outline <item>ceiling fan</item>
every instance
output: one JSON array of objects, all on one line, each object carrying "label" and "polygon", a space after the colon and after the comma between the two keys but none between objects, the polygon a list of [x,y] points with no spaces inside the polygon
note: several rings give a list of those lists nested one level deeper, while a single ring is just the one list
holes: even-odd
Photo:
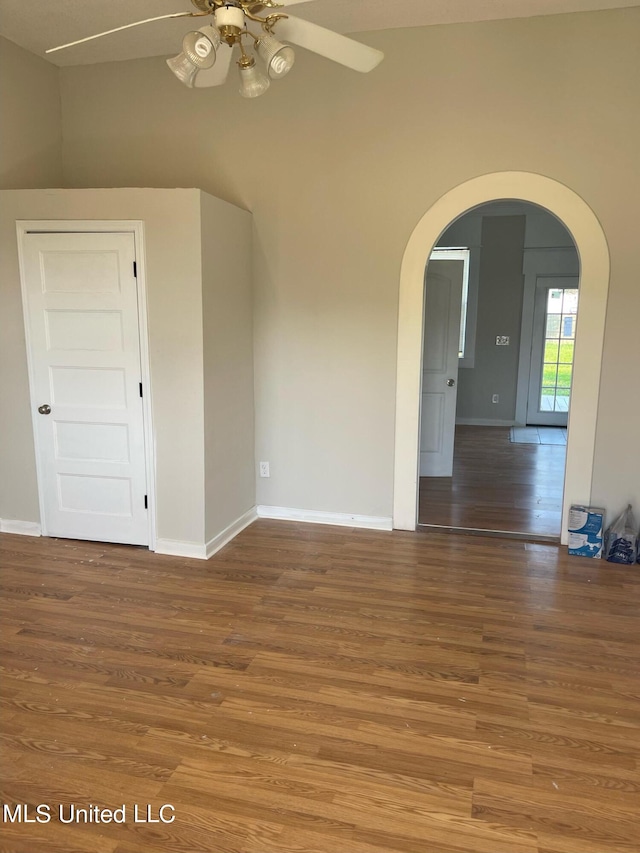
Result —
[{"label": "ceiling fan", "polygon": [[[240,77],[240,94],[247,98],[258,97],[269,87],[270,81],[282,78],[292,69],[295,53],[287,42],[300,46],[356,71],[369,72],[382,61],[384,54],[373,48],[305,20],[277,11],[287,6],[301,4],[309,0],[191,0],[197,11],[176,12],[142,20],[49,49],[46,53],[58,51],[123,30],[164,19],[184,17],[213,17],[213,22],[185,35],[180,53],[166,62],[177,78],[188,88],[222,85],[227,78],[235,46],[239,48],[238,66]],[[243,39],[253,47],[253,54],[247,52]]]}]

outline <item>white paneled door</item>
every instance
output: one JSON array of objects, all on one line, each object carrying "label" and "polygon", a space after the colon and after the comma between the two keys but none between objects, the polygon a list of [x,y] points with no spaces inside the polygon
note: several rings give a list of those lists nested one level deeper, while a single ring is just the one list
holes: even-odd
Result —
[{"label": "white paneled door", "polygon": [[430,260],[427,269],[425,288],[424,344],[422,381],[420,453],[420,476],[451,477],[453,473],[453,465],[461,312],[464,266],[463,260]]},{"label": "white paneled door", "polygon": [[23,279],[31,377],[31,401],[34,413],[43,532],[49,536],[145,545],[149,543],[139,330],[134,237],[132,233],[26,233],[23,238]]}]

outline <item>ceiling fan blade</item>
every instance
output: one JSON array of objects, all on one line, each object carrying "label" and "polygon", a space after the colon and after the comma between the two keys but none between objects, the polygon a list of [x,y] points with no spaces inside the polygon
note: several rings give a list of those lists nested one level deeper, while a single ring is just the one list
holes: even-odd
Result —
[{"label": "ceiling fan blade", "polygon": [[86,37],[81,39],[46,50],[45,53],[48,54],[99,38],[117,32],[144,24],[155,21],[172,18],[185,17],[198,17],[209,13],[187,12],[179,12],[150,18],[139,21]]},{"label": "ceiling fan blade", "polygon": [[290,15],[275,24],[274,31],[278,37],[309,50],[354,70],[365,73],[374,69],[384,59],[384,54],[378,50],[330,30],[296,17]]},{"label": "ceiling fan blade", "polygon": [[223,44],[218,50],[215,63],[211,68],[200,70],[194,79],[194,88],[211,87],[221,85],[226,81],[232,60],[233,48]]}]

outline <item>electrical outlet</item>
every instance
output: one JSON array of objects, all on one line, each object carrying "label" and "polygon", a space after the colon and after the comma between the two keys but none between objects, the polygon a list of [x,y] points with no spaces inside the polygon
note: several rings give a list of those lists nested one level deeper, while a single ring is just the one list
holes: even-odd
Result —
[{"label": "electrical outlet", "polygon": [[508,346],[510,343],[510,336],[504,335],[496,335],[496,346]]},{"label": "electrical outlet", "polygon": [[499,394],[493,394],[492,397],[492,403],[496,404],[499,403]]},{"label": "electrical outlet", "polygon": [[260,477],[265,478],[270,478],[270,465],[268,461],[260,461],[259,464],[259,471]]}]

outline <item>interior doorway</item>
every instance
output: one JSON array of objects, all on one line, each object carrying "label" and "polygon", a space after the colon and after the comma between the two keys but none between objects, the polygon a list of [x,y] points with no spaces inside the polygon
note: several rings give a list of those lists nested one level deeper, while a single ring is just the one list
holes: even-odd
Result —
[{"label": "interior doorway", "polygon": [[[565,227],[548,211],[526,202],[490,202],[464,214],[444,231],[429,259],[425,272],[424,331],[421,407],[420,479],[418,523],[424,525],[560,540],[568,416],[579,296],[579,260],[573,239]],[[517,405],[518,395],[527,399],[523,418]],[[466,277],[457,270],[466,254]]]},{"label": "interior doorway", "polygon": [[42,534],[56,537],[149,546],[154,544],[150,409],[143,390],[149,387],[144,281],[140,259],[141,224],[94,221],[38,222],[18,222],[18,239]]},{"label": "interior doorway", "polygon": [[414,530],[417,525],[419,475],[420,405],[424,292],[425,246],[434,246],[448,224],[460,217],[461,213],[491,201],[517,198],[531,202],[550,211],[567,226],[579,250],[581,265],[580,323],[576,340],[571,403],[572,414],[567,433],[565,482],[562,511],[561,540],[566,543],[566,522],[571,502],[588,502],[591,498],[595,433],[604,330],[605,309],[609,275],[609,256],[603,232],[594,214],[582,199],[565,186],[543,176],[520,172],[501,172],[474,178],[446,193],[426,212],[413,231],[404,254],[401,270],[399,311],[394,482],[394,528]]}]

